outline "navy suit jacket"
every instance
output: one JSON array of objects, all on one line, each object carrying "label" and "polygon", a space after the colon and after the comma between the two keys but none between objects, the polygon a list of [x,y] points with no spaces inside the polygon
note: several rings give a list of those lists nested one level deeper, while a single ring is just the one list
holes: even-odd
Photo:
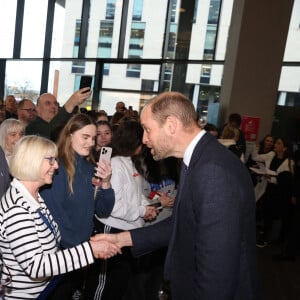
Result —
[{"label": "navy suit jacket", "polygon": [[237,157],[207,132],[200,140],[194,150],[184,181],[180,183],[172,217],[155,225],[131,231],[133,243],[132,254],[140,256],[160,247],[168,245],[168,251],[165,266],[165,274],[171,283],[172,299],[197,300],[253,300],[260,299],[257,280],[255,234],[255,201],[252,181],[246,168]]}]

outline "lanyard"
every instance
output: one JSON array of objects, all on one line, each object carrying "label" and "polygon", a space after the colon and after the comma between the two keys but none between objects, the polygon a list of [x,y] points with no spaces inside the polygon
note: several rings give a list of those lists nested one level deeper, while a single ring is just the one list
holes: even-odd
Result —
[{"label": "lanyard", "polygon": [[47,226],[50,230],[54,236],[56,241],[56,245],[58,249],[59,247],[59,243],[57,237],[57,232],[52,224],[53,223],[50,223],[47,217],[42,213],[40,209],[37,210],[37,211],[39,215],[43,221]]}]

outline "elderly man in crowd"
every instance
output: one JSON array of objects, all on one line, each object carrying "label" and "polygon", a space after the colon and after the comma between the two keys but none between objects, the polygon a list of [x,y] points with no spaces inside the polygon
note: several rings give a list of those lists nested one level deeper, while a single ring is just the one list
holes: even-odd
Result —
[{"label": "elderly man in crowd", "polygon": [[58,128],[67,122],[72,115],[72,112],[75,107],[80,105],[90,97],[91,93],[90,88],[82,88],[74,93],[67,101],[64,106],[60,108],[56,98],[53,94],[49,93],[45,93],[40,96],[37,101],[37,115],[36,119],[27,125],[25,132],[26,135],[36,134],[47,138],[51,139],[54,132]]}]

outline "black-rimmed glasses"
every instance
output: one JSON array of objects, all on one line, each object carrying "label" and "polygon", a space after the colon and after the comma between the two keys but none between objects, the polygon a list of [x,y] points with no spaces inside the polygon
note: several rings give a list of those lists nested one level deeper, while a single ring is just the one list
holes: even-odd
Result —
[{"label": "black-rimmed glasses", "polygon": [[55,163],[56,161],[58,164],[58,160],[57,157],[51,156],[47,157],[44,157],[44,159],[48,160],[50,165],[53,166]]},{"label": "black-rimmed glasses", "polygon": [[30,108],[23,108],[19,110],[24,110],[28,112],[36,112],[36,109]]}]

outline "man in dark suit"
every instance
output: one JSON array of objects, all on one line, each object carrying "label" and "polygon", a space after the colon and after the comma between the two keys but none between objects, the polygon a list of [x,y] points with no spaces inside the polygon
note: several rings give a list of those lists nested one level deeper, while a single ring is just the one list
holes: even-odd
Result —
[{"label": "man in dark suit", "polygon": [[168,251],[165,263],[165,277],[170,280],[172,300],[184,299],[191,300],[253,300],[260,299],[257,280],[255,238],[255,203],[253,187],[248,171],[238,158],[217,141],[214,137],[207,133],[198,126],[196,114],[192,102],[183,95],[175,92],[166,92],[155,97],[143,110],[141,114],[141,120],[144,130],[143,142],[149,147],[155,160],[173,156],[184,159],[179,186],[172,217],[155,225],[113,235],[96,236],[96,239],[104,238],[116,243],[120,246],[132,246],[133,253],[138,256],[167,245]]}]

